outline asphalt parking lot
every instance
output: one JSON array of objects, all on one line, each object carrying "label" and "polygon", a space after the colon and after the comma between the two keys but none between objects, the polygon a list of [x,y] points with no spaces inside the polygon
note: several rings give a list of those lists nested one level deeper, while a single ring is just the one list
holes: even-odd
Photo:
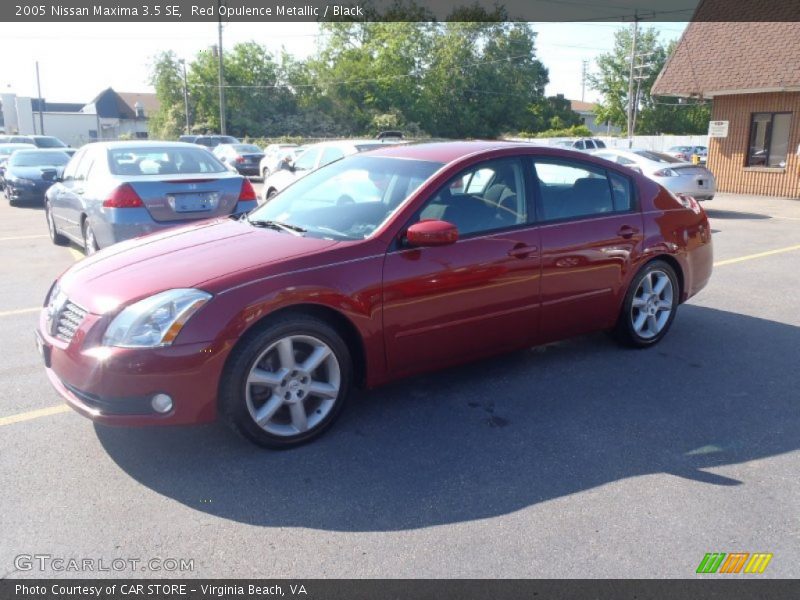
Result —
[{"label": "asphalt parking lot", "polygon": [[800,522],[798,518],[800,439],[800,315],[797,288],[800,259],[800,201],[719,194],[707,207],[713,228],[717,266],[709,287],[679,310],[673,329],[659,346],[643,351],[622,349],[601,333],[405,381],[360,396],[330,432],[315,443],[287,452],[263,451],[230,434],[224,426],[136,430],[99,427],[65,408],[48,383],[32,337],[39,307],[53,279],[76,260],[77,250],[50,245],[41,209],[0,206],[0,253],[3,273],[0,306],[4,359],[0,365],[0,476],[2,483],[0,577],[78,576],[82,573],[17,569],[14,558],[22,554],[98,560],[168,558],[194,560],[193,571],[174,573],[144,568],[89,572],[84,576],[316,577],[691,577],[706,552],[771,552],[774,557],[762,577],[800,576]]}]

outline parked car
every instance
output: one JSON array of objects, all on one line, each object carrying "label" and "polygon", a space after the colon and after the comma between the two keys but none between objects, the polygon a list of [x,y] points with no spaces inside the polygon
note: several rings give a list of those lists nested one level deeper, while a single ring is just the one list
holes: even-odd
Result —
[{"label": "parked car", "polygon": [[57,150],[31,149],[14,151],[8,159],[4,175],[4,193],[10,204],[14,205],[22,202],[41,203],[44,199],[46,190],[54,183],[60,170],[67,164],[70,159],[65,153]]},{"label": "parked car", "polygon": [[264,156],[264,152],[256,145],[238,143],[240,144],[220,144],[214,148],[213,153],[219,160],[227,165],[240,174],[254,176],[259,175],[259,169],[260,163]]},{"label": "parked car", "polygon": [[0,135],[0,143],[4,144],[8,143],[27,144],[33,145],[35,146],[33,138],[31,136],[9,135]]},{"label": "parked car", "polygon": [[269,175],[264,181],[261,199],[265,202],[276,196],[279,192],[298,179],[317,169],[343,157],[397,143],[394,139],[381,140],[367,139],[356,139],[325,142],[310,145],[293,161],[286,164]]},{"label": "parked car", "polygon": [[178,142],[160,142],[131,141],[127,142],[102,142],[84,146],[70,161],[58,183],[48,190],[45,209],[51,240],[56,244],[63,244],[70,240],[82,246],[88,256],[100,249],[140,235],[210,218],[242,213],[254,208],[257,199],[252,186],[247,179],[231,172],[210,153],[195,145]]},{"label": "parked car", "polygon": [[563,140],[555,142],[554,146],[570,149],[584,151],[593,151],[593,150],[606,148],[606,144],[601,140],[593,138],[580,138],[573,140]]},{"label": "parked car", "polygon": [[714,176],[705,166],[697,165],[673,157],[667,154],[641,149],[607,149],[595,152],[594,155],[628,167],[638,171],[646,175],[673,192],[690,195],[699,200],[712,200],[716,190],[716,185]]},{"label": "parked car", "polygon": [[196,139],[200,136],[196,135],[183,135],[179,136],[178,141],[182,142],[191,143],[195,143]]},{"label": "parked car", "polygon": [[[37,338],[49,381],[76,411],[98,422],[120,425],[166,425],[210,422],[218,416],[252,442],[269,447],[288,447],[316,438],[340,415],[354,387],[370,388],[402,377],[595,330],[612,330],[620,341],[636,347],[652,347],[668,333],[679,305],[704,287],[712,274],[712,233],[704,210],[691,197],[680,198],[639,173],[590,155],[548,147],[496,142],[449,142],[389,147],[346,157],[303,177],[276,198],[240,219],[217,219],[126,242],[70,267],[51,287],[39,320]],[[372,181],[369,193],[340,203],[340,181]]]},{"label": "parked car", "polygon": [[238,139],[232,136],[212,135],[198,135],[192,143],[211,149],[212,149],[221,144],[232,144],[239,143]]},{"label": "parked car", "polygon": [[665,153],[676,158],[691,163],[693,155],[698,155],[700,163],[705,164],[707,160],[707,147],[703,146],[671,146]]},{"label": "parked car", "polygon": [[28,136],[38,148],[49,149],[65,149],[69,147],[66,144],[58,138],[53,136],[39,135]]},{"label": "parked car", "polygon": [[283,144],[270,144],[264,150],[264,155],[259,166],[259,172],[264,181],[273,172],[277,170],[280,163],[288,157],[293,162],[305,148],[297,144],[287,143]]},{"label": "parked car", "polygon": [[4,189],[5,181],[5,172],[8,159],[12,153],[19,150],[30,149],[36,149],[36,146],[32,144],[10,143],[0,143],[0,190]]}]

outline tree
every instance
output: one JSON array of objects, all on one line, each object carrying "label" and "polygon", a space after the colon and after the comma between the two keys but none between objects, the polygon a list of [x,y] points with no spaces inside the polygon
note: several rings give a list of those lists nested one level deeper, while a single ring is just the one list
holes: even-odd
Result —
[{"label": "tree", "polygon": [[183,96],[183,84],[181,66],[176,55],[173,51],[164,51],[157,55],[151,63],[150,68],[151,73],[150,82],[153,86],[159,102],[159,110],[149,118],[149,128],[152,136],[158,138],[175,138],[183,132],[185,125],[185,112]]},{"label": "tree", "polygon": [[[647,63],[649,67],[634,71],[644,76],[638,83],[639,95],[634,99],[637,107],[636,133],[645,135],[667,133],[682,134],[705,133],[710,116],[709,106],[694,103],[682,103],[676,98],[653,98],[650,91],[668,56],[674,50],[675,41],[666,46],[660,42],[658,32],[653,28],[646,28],[638,32],[636,50],[638,65]],[[600,55],[596,64],[598,73],[588,77],[590,86],[601,93],[603,98],[595,112],[599,122],[608,121],[622,128],[627,128],[628,86],[629,82],[632,33],[629,28],[622,28],[615,33],[615,45],[611,52]],[[635,81],[634,92],[638,87]]]}]

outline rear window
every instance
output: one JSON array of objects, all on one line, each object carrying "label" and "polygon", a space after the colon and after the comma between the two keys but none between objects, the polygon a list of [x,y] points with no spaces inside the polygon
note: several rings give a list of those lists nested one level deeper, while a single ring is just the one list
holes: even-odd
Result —
[{"label": "rear window", "polygon": [[606,148],[606,147],[605,143],[601,140],[595,140],[595,144],[597,148]]},{"label": "rear window", "polygon": [[47,136],[35,138],[35,142],[38,147],[43,148],[66,148],[67,146],[62,141],[55,137]]},{"label": "rear window", "polygon": [[219,173],[228,171],[212,154],[199,148],[183,147],[151,147],[137,148],[115,148],[108,151],[109,167],[112,174],[133,176],[144,175],[164,175]]},{"label": "rear window", "polygon": [[355,145],[357,152],[362,152],[386,146],[388,144],[376,143],[367,143],[363,144],[359,144]]},{"label": "rear window", "polygon": [[250,144],[235,144],[231,146],[235,151],[239,152],[260,153],[261,149],[258,146]]},{"label": "rear window", "polygon": [[663,163],[679,163],[684,161],[663,153],[641,150],[635,150],[634,153],[647,159],[653,161]]},{"label": "rear window", "polygon": [[11,155],[8,163],[12,166],[27,167],[50,166],[59,166],[66,165],[70,157],[63,152],[57,151],[18,151]]}]

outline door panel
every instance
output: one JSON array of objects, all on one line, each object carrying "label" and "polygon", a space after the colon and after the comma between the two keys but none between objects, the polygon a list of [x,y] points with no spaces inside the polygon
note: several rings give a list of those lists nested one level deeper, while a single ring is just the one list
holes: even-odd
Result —
[{"label": "door panel", "polygon": [[[387,255],[384,270],[384,326],[389,367],[393,372],[405,374],[484,355],[534,342],[538,333],[540,267],[538,250],[539,232],[534,228],[463,240],[449,246],[401,250]],[[531,254],[522,252],[523,247],[527,247]]]}]

